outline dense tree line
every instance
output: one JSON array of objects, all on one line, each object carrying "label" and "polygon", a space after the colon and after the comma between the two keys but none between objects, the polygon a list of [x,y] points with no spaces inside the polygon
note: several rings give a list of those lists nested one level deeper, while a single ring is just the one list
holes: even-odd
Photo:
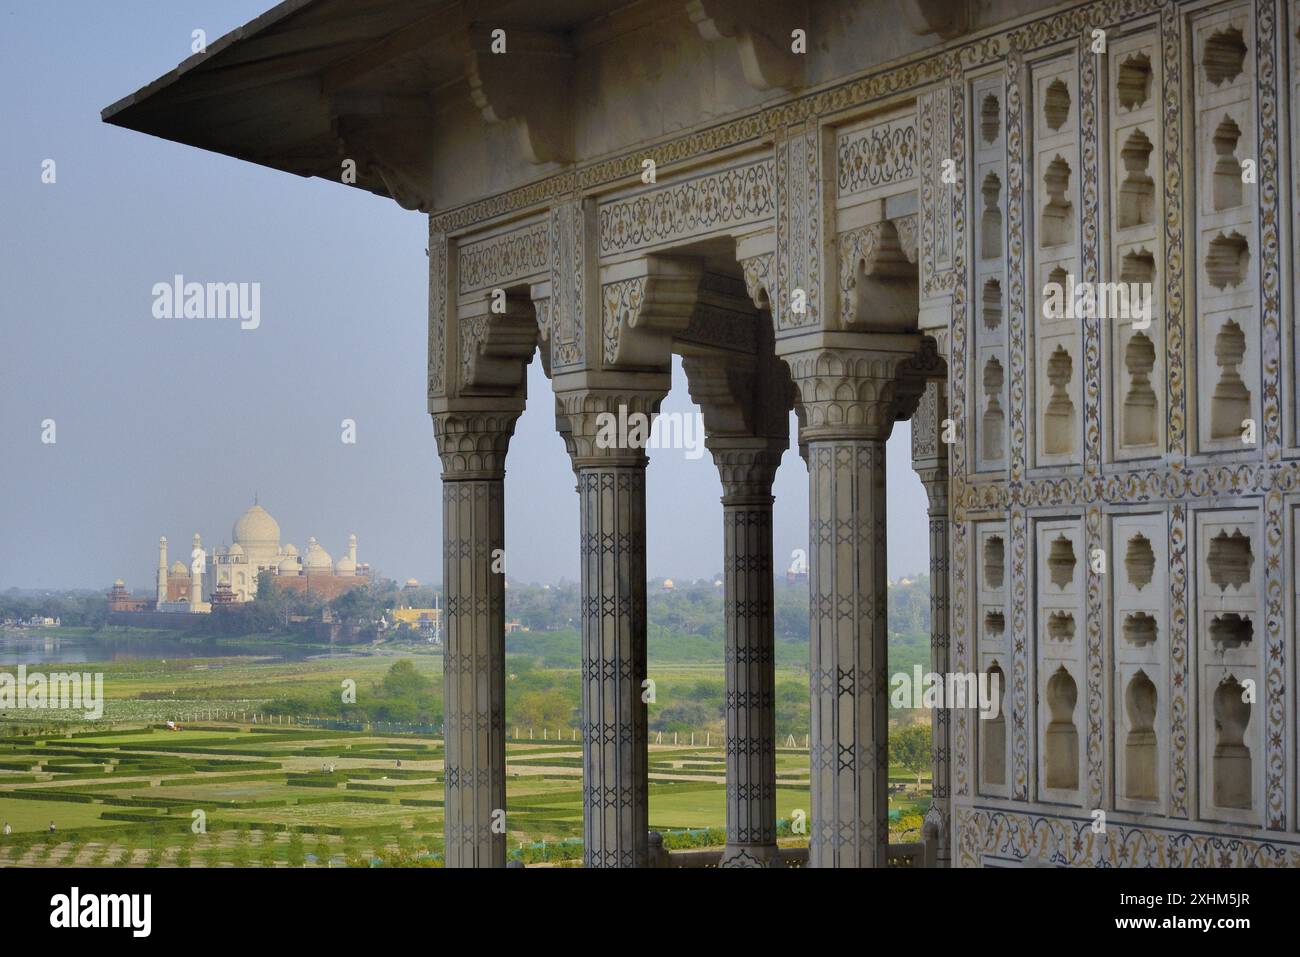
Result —
[{"label": "dense tree line", "polygon": [[15,588],[0,594],[0,620],[16,620],[25,621],[35,617],[59,618],[62,626],[71,627],[100,627],[107,621],[106,597],[104,592],[91,591],[69,591],[39,595],[23,595]]},{"label": "dense tree line", "polygon": [[[672,634],[722,639],[724,626],[722,589],[709,581],[683,582],[667,592],[656,579],[647,588],[647,618],[652,630],[662,629]],[[580,591],[576,582],[544,586],[511,582],[507,590],[507,616],[533,631],[557,631],[579,627]],[[889,628],[895,634],[925,636],[929,634],[929,580],[925,575],[889,589]],[[809,598],[807,582],[790,583],[778,578],[774,587],[775,630],[778,641],[807,642],[809,635]]]}]

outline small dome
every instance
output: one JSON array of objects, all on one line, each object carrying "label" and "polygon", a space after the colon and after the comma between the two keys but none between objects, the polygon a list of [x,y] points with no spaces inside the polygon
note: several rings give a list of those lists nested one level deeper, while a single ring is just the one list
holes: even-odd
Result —
[{"label": "small dome", "polygon": [[331,556],[313,537],[309,541],[304,564],[306,569],[310,571],[332,571],[333,563]]},{"label": "small dome", "polygon": [[277,570],[280,575],[299,575],[301,567],[297,556],[287,556],[278,565]]},{"label": "small dome", "polygon": [[280,526],[260,505],[255,504],[244,512],[234,525],[232,538],[235,542],[245,546],[264,547],[278,547],[280,538]]},{"label": "small dome", "polygon": [[243,556],[245,553],[243,548],[237,541],[226,550],[226,554],[229,556]]},{"label": "small dome", "polygon": [[179,575],[183,576],[188,574],[187,568],[181,561],[177,560],[172,564],[170,573],[174,575]]},{"label": "small dome", "polygon": [[349,555],[345,553],[335,564],[335,570],[337,574],[344,575],[354,575],[356,571],[357,563],[351,559]]},{"label": "small dome", "polygon": [[124,587],[124,580],[120,579],[116,579],[114,582],[114,587]]},{"label": "small dome", "polygon": [[419,586],[418,580],[414,578],[408,578],[405,583],[406,586],[414,588]]},{"label": "small dome", "polygon": [[283,546],[282,552],[283,556],[296,558],[299,554],[296,546],[291,543],[289,543]]}]

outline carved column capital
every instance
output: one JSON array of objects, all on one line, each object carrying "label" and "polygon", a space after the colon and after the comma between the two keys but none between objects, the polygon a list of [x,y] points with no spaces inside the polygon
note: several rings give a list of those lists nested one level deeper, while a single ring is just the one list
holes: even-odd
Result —
[{"label": "carved column capital", "polygon": [[523,409],[523,400],[519,399],[515,408],[463,408],[447,407],[433,413],[434,431],[443,467],[442,481],[450,481],[503,478],[507,451],[517,420]]},{"label": "carved column capital", "polygon": [[773,498],[771,490],[777,470],[787,446],[786,440],[760,437],[723,437],[707,439],[706,443],[718,468],[723,488],[722,504],[726,506],[772,504]]},{"label": "carved column capital", "polygon": [[800,433],[800,443],[819,440],[864,439],[886,441],[899,414],[898,402],[909,391],[903,374],[921,346],[920,335],[872,335],[863,339],[871,344],[863,349],[821,345],[807,350],[791,352],[785,356],[792,377],[799,391],[803,412]]},{"label": "carved column capital", "polygon": [[564,438],[575,471],[585,467],[628,465],[643,465],[648,461],[645,449],[653,422],[668,388],[667,375],[638,377],[624,383],[570,389],[556,388],[557,429]]}]

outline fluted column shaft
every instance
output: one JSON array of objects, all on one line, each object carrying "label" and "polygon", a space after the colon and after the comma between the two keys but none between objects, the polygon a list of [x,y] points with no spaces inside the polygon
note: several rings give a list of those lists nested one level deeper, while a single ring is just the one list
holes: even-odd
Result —
[{"label": "fluted column shaft", "polygon": [[776,819],[775,698],[772,497],[771,488],[785,443],[757,439],[713,442],[713,455],[722,475],[724,519],[724,588],[726,687],[726,760],[727,840],[721,867],[767,867],[777,865]]},{"label": "fluted column shaft", "polygon": [[497,413],[444,413],[433,416],[443,467],[444,700],[445,858],[447,867],[504,867],[506,858],[505,669],[504,487],[505,452],[519,412]]}]

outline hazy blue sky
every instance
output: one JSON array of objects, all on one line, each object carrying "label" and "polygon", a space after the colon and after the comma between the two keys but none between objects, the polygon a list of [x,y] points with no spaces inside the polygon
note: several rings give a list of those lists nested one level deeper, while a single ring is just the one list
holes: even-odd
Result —
[{"label": "hazy blue sky", "polygon": [[[318,180],[303,179],[104,125],[99,110],[169,70],[189,54],[192,29],[204,28],[210,42],[272,6],[272,0],[63,0],[42,4],[0,0],[0,126],[6,134],[0,162],[0,469],[3,479],[0,587],[106,587],[118,576],[135,588],[151,588],[159,534],[180,546],[197,530],[209,546],[229,543],[232,523],[256,495],[281,524],[283,540],[302,546],[312,534],[337,558],[350,531],[359,535],[359,558],[392,578],[440,579],[440,468],[425,403],[426,219],[370,194]],[[535,361],[530,368],[530,404],[512,440],[507,479],[507,563],[511,578],[542,581],[576,578],[578,517],[573,475],[554,426],[549,384]],[[652,452],[648,491],[650,575],[709,576],[721,567],[721,487],[711,461],[668,450]],[[261,328],[242,331],[236,321],[154,319],[152,287],[180,273],[188,280],[261,283]],[[925,570],[928,561],[924,493],[910,466],[908,429],[901,425],[890,444],[890,576]],[[806,543],[807,475],[793,448],[778,475],[775,542],[778,564]],[[679,364],[664,411],[692,409]],[[340,421],[357,421],[357,444],[340,442]],[[57,162],[57,183],[41,183],[43,160]],[[40,442],[44,419],[56,422],[56,444]]]}]

